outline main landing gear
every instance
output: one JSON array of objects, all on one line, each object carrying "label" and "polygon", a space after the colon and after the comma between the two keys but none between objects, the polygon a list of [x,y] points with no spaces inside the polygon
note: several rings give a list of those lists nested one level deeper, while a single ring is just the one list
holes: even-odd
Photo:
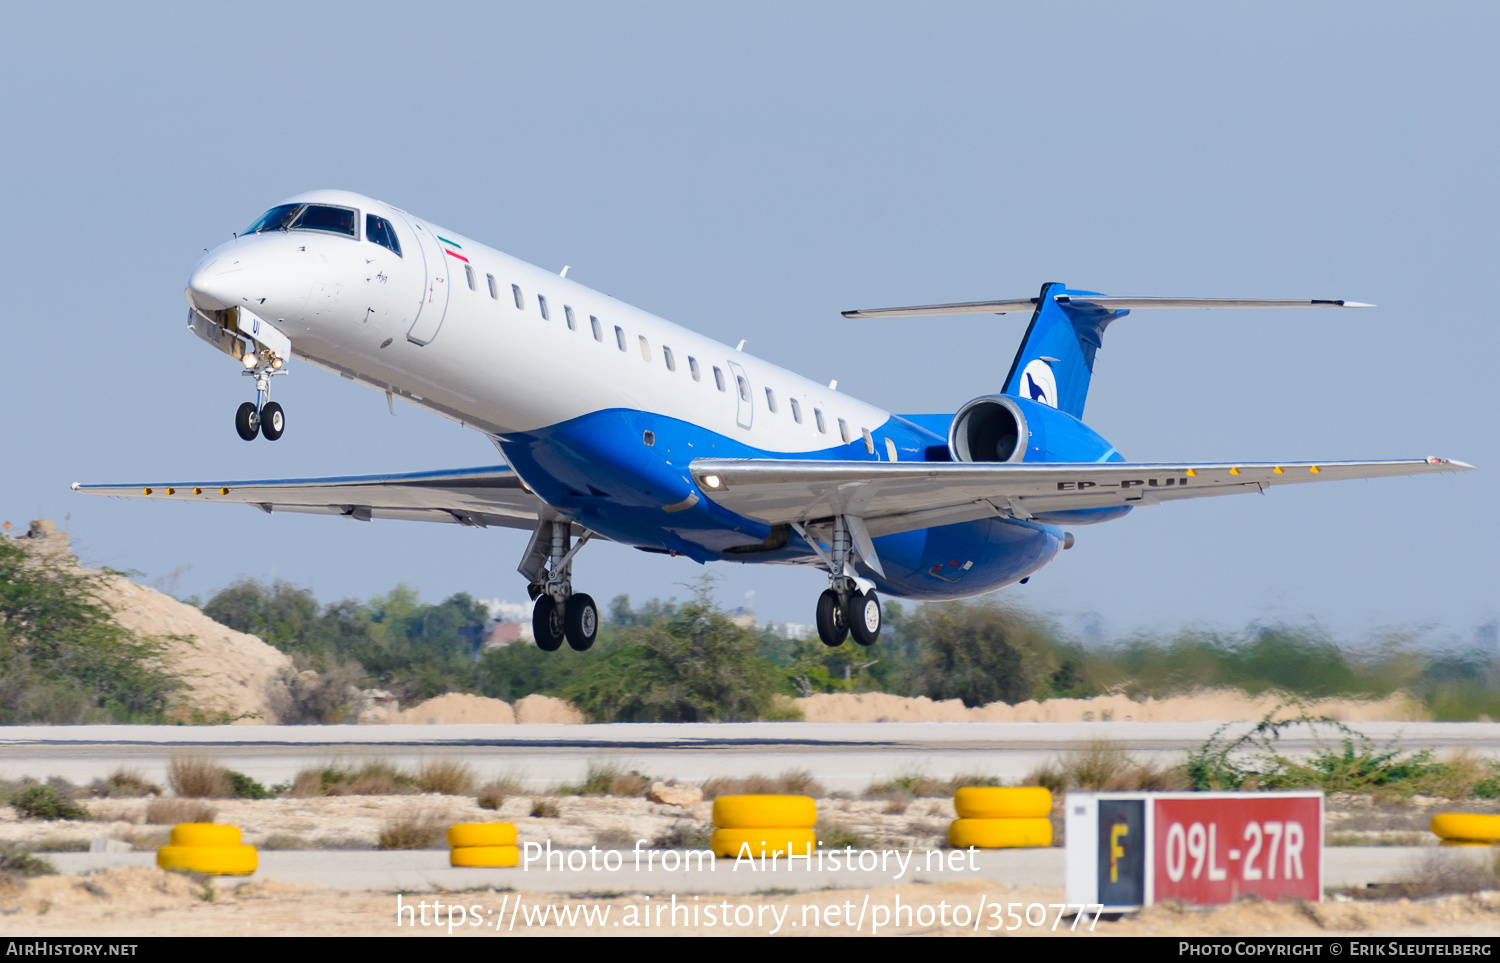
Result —
[{"label": "main landing gear", "polygon": [[599,620],[597,607],[590,595],[572,592],[571,569],[573,558],[593,534],[586,531],[570,548],[571,524],[567,519],[541,520],[533,535],[519,571],[529,579],[528,592],[533,600],[533,632],[536,645],[544,651],[557,651],[565,640],[574,651],[586,651],[596,641]]},{"label": "main landing gear", "polygon": [[882,614],[879,600],[873,588],[862,592],[855,578],[845,573],[850,561],[852,545],[848,527],[843,516],[835,516],[834,521],[831,554],[824,555],[813,538],[799,527],[799,532],[826,564],[830,573],[830,587],[819,596],[816,612],[816,624],[820,640],[828,647],[839,647],[850,635],[860,646],[870,646],[878,640],[882,626]]},{"label": "main landing gear", "polygon": [[285,416],[282,406],[275,402],[267,402],[271,376],[285,373],[282,360],[266,351],[256,354],[247,352],[242,359],[247,369],[242,374],[255,378],[256,386],[256,401],[242,403],[236,412],[235,425],[237,433],[243,440],[252,441],[258,434],[271,441],[279,439],[285,431]]}]

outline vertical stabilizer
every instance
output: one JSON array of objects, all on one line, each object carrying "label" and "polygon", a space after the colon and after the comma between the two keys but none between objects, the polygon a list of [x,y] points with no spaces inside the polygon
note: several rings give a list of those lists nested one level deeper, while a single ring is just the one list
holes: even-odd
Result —
[{"label": "vertical stabilizer", "polygon": [[1070,291],[1062,283],[1050,282],[1043,286],[1025,336],[1003,387],[1005,393],[1047,404],[1078,418],[1082,417],[1093,369],[1095,354],[1101,345],[1103,331],[1113,321],[1129,313],[1125,310],[1112,310],[1085,302],[1071,303],[1058,297],[1085,297],[1095,292]]}]

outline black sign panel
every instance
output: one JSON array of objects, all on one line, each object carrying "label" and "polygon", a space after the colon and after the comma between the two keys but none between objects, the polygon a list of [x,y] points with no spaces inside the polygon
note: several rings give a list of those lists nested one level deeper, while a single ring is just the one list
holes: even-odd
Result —
[{"label": "black sign panel", "polygon": [[1119,800],[1099,799],[1098,804],[1098,901],[1107,906],[1139,906],[1145,903],[1145,868],[1149,842],[1145,835],[1145,800]]}]

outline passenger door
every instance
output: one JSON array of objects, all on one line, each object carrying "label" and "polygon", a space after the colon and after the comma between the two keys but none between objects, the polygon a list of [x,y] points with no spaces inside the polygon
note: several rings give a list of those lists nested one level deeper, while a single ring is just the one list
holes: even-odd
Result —
[{"label": "passenger door", "polygon": [[424,265],[426,280],[423,299],[416,318],[407,335],[408,340],[419,345],[426,345],[435,338],[445,316],[449,295],[450,259],[428,227],[420,222],[407,219],[416,237]]}]

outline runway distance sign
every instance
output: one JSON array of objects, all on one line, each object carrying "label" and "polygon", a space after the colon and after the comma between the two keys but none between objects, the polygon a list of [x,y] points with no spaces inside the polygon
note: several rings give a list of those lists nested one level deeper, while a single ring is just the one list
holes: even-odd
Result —
[{"label": "runway distance sign", "polygon": [[1107,911],[1130,910],[1168,899],[1203,905],[1227,903],[1250,892],[1267,899],[1320,900],[1322,892],[1323,800],[1322,792],[1246,792],[1242,793],[1069,793],[1066,799],[1067,884],[1068,900],[1102,903]]}]

